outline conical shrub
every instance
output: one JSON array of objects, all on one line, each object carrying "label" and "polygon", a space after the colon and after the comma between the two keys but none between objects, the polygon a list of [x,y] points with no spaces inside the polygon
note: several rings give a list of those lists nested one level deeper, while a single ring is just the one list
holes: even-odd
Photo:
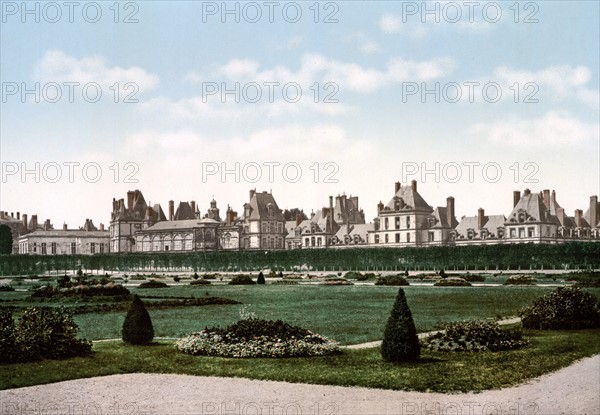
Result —
[{"label": "conical shrub", "polygon": [[259,284],[265,284],[265,278],[263,273],[261,272],[259,272],[256,283]]},{"label": "conical shrub", "polygon": [[420,352],[420,345],[412,315],[407,303],[404,291],[400,287],[396,300],[385,328],[384,335],[381,347],[381,353],[384,360],[392,362],[411,361],[419,360]]},{"label": "conical shrub", "polygon": [[145,345],[151,343],[154,336],[154,333],[151,319],[143,303],[138,295],[134,295],[133,300],[129,308],[124,321],[122,329],[122,338],[125,342],[136,345]]}]

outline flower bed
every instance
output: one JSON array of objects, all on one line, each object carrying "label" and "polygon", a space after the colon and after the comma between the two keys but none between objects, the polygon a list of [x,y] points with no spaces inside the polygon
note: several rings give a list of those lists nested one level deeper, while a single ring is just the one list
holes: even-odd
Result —
[{"label": "flower bed", "polygon": [[90,297],[129,297],[129,291],[121,285],[110,282],[104,284],[99,283],[95,285],[78,285],[67,288],[54,287],[49,285],[41,287],[35,290],[32,295],[33,298],[50,298],[73,297],[83,298]]},{"label": "flower bed", "polygon": [[265,358],[320,356],[339,353],[340,349],[337,342],[305,329],[289,325],[279,320],[275,321],[252,318],[247,318],[239,321],[224,329],[219,327],[209,328],[181,339],[176,342],[175,346],[179,351],[194,355],[246,358],[260,357]]},{"label": "flower bed", "polygon": [[537,280],[530,276],[524,275],[518,275],[514,276],[510,276],[503,285],[534,285]]},{"label": "flower bed", "polygon": [[522,339],[522,330],[502,330],[497,322],[491,322],[479,320],[465,322],[453,323],[446,326],[443,332],[437,333],[426,338],[422,343],[424,347],[432,350],[444,352],[464,352],[495,351],[508,350],[522,347],[528,344],[527,340]]}]

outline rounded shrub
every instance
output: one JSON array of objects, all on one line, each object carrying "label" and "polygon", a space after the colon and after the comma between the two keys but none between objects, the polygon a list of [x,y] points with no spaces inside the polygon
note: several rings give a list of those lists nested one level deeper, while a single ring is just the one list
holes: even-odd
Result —
[{"label": "rounded shrub", "polygon": [[138,288],[167,288],[168,286],[165,282],[153,280],[152,280],[141,283]]},{"label": "rounded shrub", "polygon": [[381,347],[381,353],[384,360],[392,362],[411,361],[415,361],[419,359],[420,355],[420,345],[412,315],[406,300],[405,294],[402,288],[400,288],[389,318],[385,327],[383,339]]},{"label": "rounded shrub", "polygon": [[151,343],[154,336],[154,332],[151,319],[142,301],[138,295],[134,295],[133,300],[127,312],[122,329],[122,338],[125,342],[136,345],[145,345]]},{"label": "rounded shrub", "polygon": [[71,315],[62,307],[33,307],[25,310],[19,321],[16,338],[20,348],[21,358],[27,361],[43,359],[58,359],[85,355],[91,353],[91,343],[77,338],[78,327]]},{"label": "rounded shrub", "polygon": [[20,350],[16,338],[16,329],[11,309],[7,308],[0,308],[0,363],[10,363],[18,361],[20,354]]},{"label": "rounded shrub", "polygon": [[252,285],[257,283],[255,282],[254,282],[250,276],[246,275],[235,275],[229,283],[229,285]]},{"label": "rounded shrub", "polygon": [[526,275],[518,275],[514,276],[510,276],[503,285],[533,285],[538,281],[534,278],[530,276]]},{"label": "rounded shrub", "polygon": [[265,284],[265,278],[263,273],[261,272],[259,272],[256,283],[259,284]]},{"label": "rounded shrub", "polygon": [[375,285],[398,286],[408,286],[409,284],[408,282],[403,276],[399,275],[387,275],[389,276],[384,276],[380,277],[376,280]]},{"label": "rounded shrub", "polygon": [[560,330],[596,328],[600,327],[600,309],[598,301],[594,295],[582,291],[576,287],[558,287],[557,289],[534,301],[533,305],[523,308],[519,313],[524,328],[532,329],[551,330]]},{"label": "rounded shrub", "polygon": [[433,284],[435,285],[433,286],[449,287],[462,286],[471,286],[471,283],[470,283],[464,279],[459,277],[447,277],[444,279],[439,280]]}]

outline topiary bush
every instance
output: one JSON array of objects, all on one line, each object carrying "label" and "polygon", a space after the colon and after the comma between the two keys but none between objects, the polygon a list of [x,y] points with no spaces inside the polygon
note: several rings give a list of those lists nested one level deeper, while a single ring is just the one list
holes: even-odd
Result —
[{"label": "topiary bush", "polygon": [[139,288],[168,288],[168,286],[165,282],[153,280],[152,280],[141,283],[138,287]]},{"label": "topiary bush", "polygon": [[400,288],[389,318],[385,327],[383,339],[381,347],[381,352],[383,359],[390,362],[415,361],[419,359],[420,355],[420,345],[412,315],[406,300],[405,294],[402,288]]},{"label": "topiary bush", "polygon": [[262,272],[259,272],[256,283],[264,285],[265,283],[265,278]]},{"label": "topiary bush", "polygon": [[436,351],[447,352],[467,352],[490,351],[497,351],[508,350],[523,347],[529,343],[523,339],[522,330],[502,330],[497,322],[478,320],[473,321],[452,323],[445,326],[444,331],[430,336],[423,340],[422,345],[428,349]]},{"label": "topiary bush", "polygon": [[246,275],[235,275],[229,283],[229,285],[252,285],[257,283],[255,282],[254,282],[250,276]]},{"label": "topiary bush", "polygon": [[510,276],[503,285],[533,285],[538,281],[534,278],[530,276],[524,275],[518,275],[514,276]]},{"label": "topiary bush", "polygon": [[202,279],[198,279],[190,282],[190,285],[194,286],[197,285],[210,285],[211,283],[210,281]]},{"label": "topiary bush", "polygon": [[16,339],[16,328],[11,309],[7,308],[0,308],[0,363],[10,363],[17,362],[21,354],[19,346]]},{"label": "topiary bush", "polygon": [[387,275],[389,276],[384,276],[380,277],[376,280],[375,285],[396,286],[408,286],[409,284],[408,282],[403,276],[399,275]]},{"label": "topiary bush", "polygon": [[582,291],[576,287],[558,287],[557,289],[534,301],[533,305],[521,309],[519,313],[524,328],[532,329],[551,330],[562,330],[596,328],[600,327],[600,309],[598,301],[594,295]]},{"label": "topiary bush", "polygon": [[154,336],[154,332],[151,319],[142,301],[138,295],[134,295],[133,300],[127,312],[122,328],[122,339],[126,342],[135,345],[143,345],[150,344]]},{"label": "topiary bush", "polygon": [[465,286],[471,286],[471,283],[470,283],[462,278],[454,277],[448,277],[446,278],[438,281],[434,283],[434,286],[448,287]]},{"label": "topiary bush", "polygon": [[16,334],[16,340],[19,346],[21,359],[25,361],[31,361],[43,359],[59,359],[86,355],[91,352],[91,343],[85,340],[77,339],[78,326],[74,321],[71,314],[62,307],[34,307],[25,310],[18,323]]}]

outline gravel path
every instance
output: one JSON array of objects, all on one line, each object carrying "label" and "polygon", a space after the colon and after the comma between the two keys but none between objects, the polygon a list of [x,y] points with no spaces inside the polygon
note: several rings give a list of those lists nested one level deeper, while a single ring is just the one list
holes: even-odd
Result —
[{"label": "gravel path", "polygon": [[455,394],[426,393],[298,384],[230,378],[198,377],[183,375],[138,374],[116,375],[68,381],[45,385],[0,391],[0,414],[7,414],[109,414],[113,415],[172,414],[274,415],[287,414],[323,415],[384,414],[402,415],[503,414],[518,415],[600,414],[600,355],[582,360],[568,367],[516,387],[479,393]]}]

